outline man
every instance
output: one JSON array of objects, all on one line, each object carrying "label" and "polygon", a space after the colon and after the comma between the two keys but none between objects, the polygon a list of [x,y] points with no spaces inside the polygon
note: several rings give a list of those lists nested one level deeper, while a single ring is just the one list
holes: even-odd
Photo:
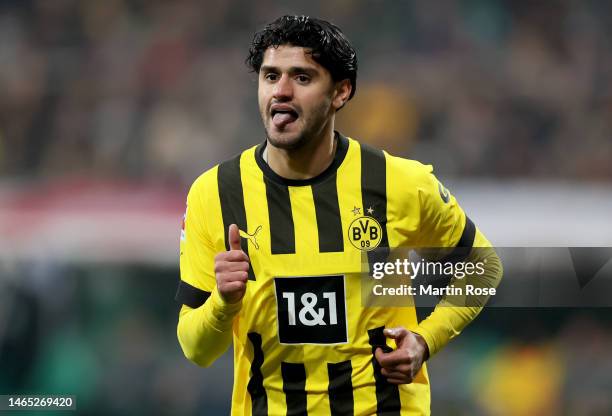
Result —
[{"label": "man", "polygon": [[[476,316],[482,307],[437,307],[429,317],[418,323],[414,308],[364,307],[361,295],[361,271],[379,257],[375,248],[491,246],[431,173],[432,168],[367,147],[334,131],[335,115],[355,94],[357,61],[354,49],[336,26],[310,17],[283,16],[255,35],[247,62],[258,75],[259,108],[267,137],[265,142],[205,172],[193,185],[188,196],[185,229],[181,241],[181,280],[176,298],[182,303],[177,334],[186,357],[202,366],[208,366],[233,343],[235,364],[232,415],[388,415],[429,414],[429,381],[424,363]],[[492,271],[480,278],[485,286],[495,287],[501,275],[499,260],[493,251],[486,259]]]}]

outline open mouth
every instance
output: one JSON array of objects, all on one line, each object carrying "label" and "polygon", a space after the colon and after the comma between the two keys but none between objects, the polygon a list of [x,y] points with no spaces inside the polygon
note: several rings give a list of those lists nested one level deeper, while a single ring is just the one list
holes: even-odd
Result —
[{"label": "open mouth", "polygon": [[272,109],[271,112],[272,120],[274,124],[277,128],[281,129],[293,122],[299,117],[297,112],[291,109],[287,108],[282,108],[278,109]]}]

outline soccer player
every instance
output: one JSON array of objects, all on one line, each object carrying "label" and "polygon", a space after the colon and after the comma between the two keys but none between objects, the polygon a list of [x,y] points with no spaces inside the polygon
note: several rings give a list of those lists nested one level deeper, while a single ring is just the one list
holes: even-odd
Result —
[{"label": "soccer player", "polygon": [[[181,278],[176,299],[183,304],[176,333],[186,358],[206,368],[234,343],[232,415],[425,415],[430,413],[429,381],[425,363],[477,315],[483,306],[455,307],[439,304],[427,318],[418,322],[414,308],[367,307],[362,303],[360,278],[364,262],[376,260],[374,248],[417,247],[457,247],[467,249],[474,261],[483,260],[483,253],[470,247],[491,247],[488,241],[463,212],[452,195],[433,176],[431,167],[373,149],[334,130],[335,115],[356,92],[357,55],[339,28],[321,19],[284,15],[254,36],[247,62],[258,75],[258,102],[267,140],[203,173],[194,183],[188,195],[180,262]],[[487,273],[479,278],[484,286],[495,287],[501,277],[501,265],[493,250],[486,255]]]}]

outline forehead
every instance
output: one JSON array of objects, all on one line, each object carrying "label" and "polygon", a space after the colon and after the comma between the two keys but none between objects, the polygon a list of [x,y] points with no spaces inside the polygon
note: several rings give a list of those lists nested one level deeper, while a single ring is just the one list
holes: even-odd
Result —
[{"label": "forehead", "polygon": [[279,68],[304,67],[320,70],[325,70],[322,66],[313,59],[307,48],[289,45],[281,45],[277,47],[269,47],[265,52],[263,57],[262,66]]}]

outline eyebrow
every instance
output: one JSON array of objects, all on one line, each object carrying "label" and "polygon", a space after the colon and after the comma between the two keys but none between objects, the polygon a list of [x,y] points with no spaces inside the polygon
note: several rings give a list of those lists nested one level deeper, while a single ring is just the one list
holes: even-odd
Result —
[{"label": "eyebrow", "polygon": [[[319,73],[316,69],[312,67],[301,67],[295,66],[297,67],[290,67],[287,72],[290,74],[305,73],[309,75],[313,75]],[[262,65],[260,68],[260,72],[266,73],[271,72],[283,72],[278,67],[266,65]]]}]

